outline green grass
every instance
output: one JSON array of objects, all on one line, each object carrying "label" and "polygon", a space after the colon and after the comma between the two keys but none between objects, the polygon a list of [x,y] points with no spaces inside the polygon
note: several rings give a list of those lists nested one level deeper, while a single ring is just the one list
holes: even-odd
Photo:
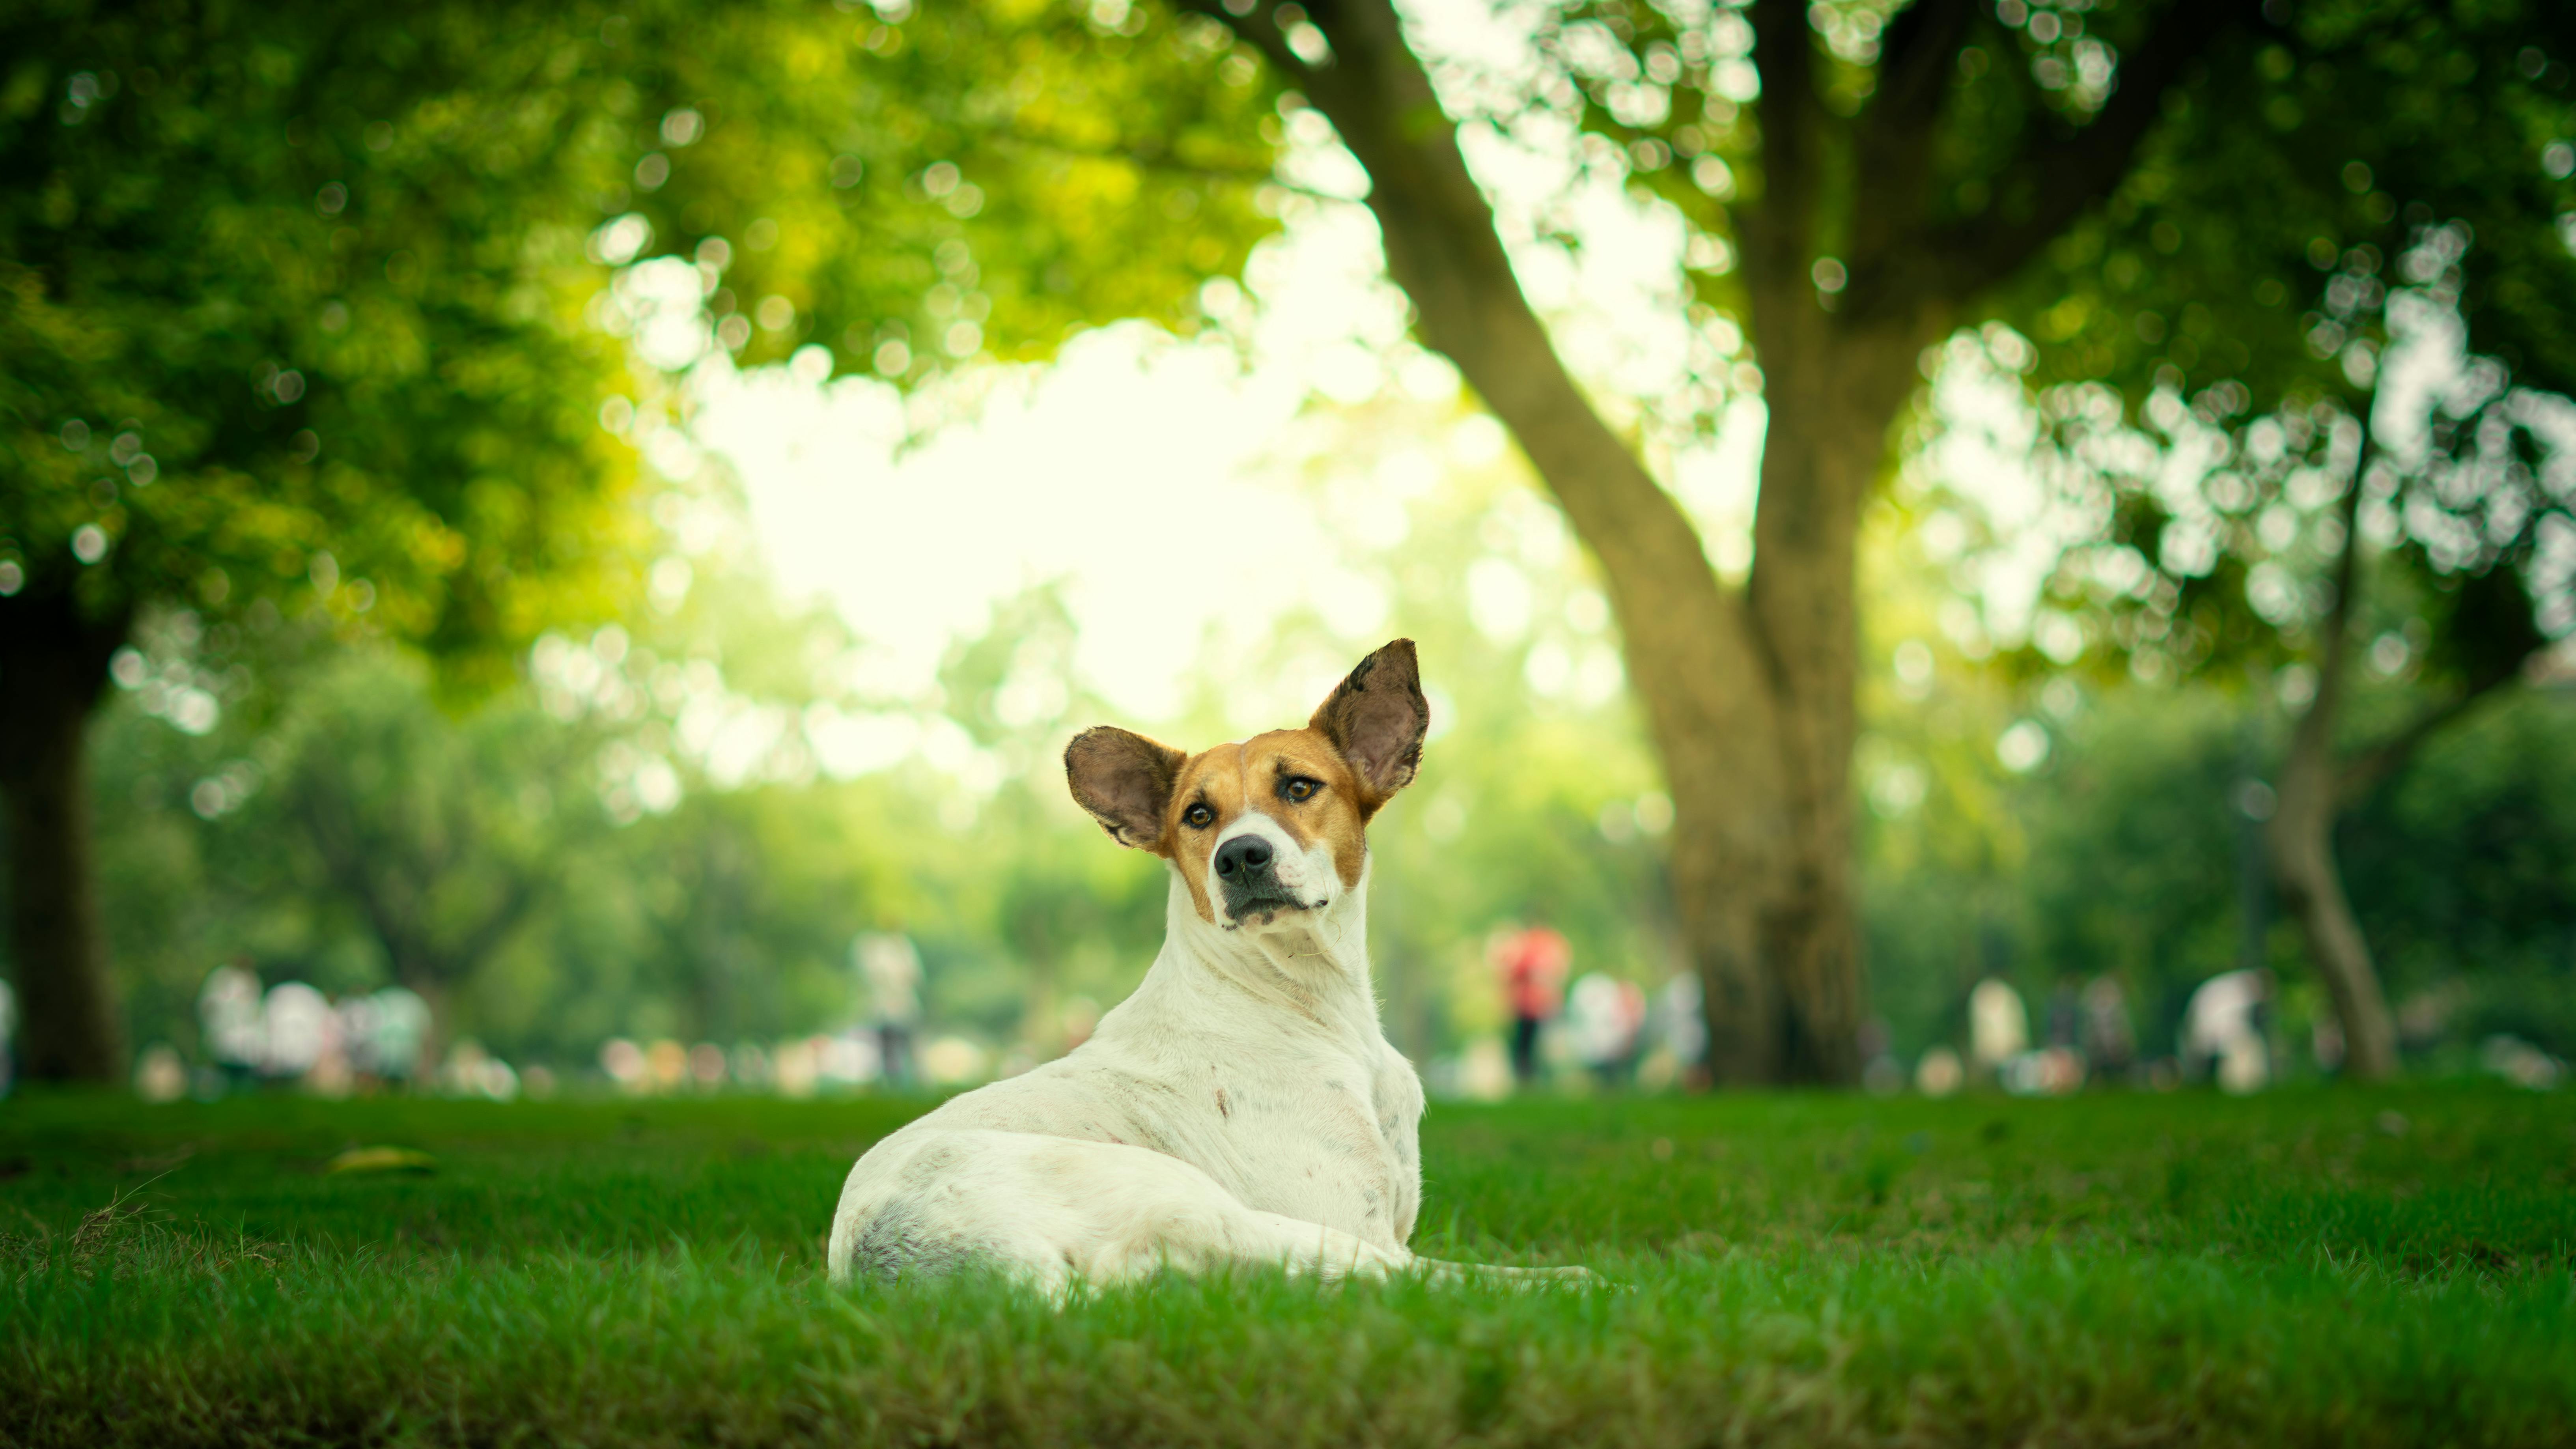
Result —
[{"label": "green grass", "polygon": [[[378,1443],[2210,1444],[2565,1444],[2576,1440],[2576,1116],[2566,1099],[2447,1084],[2390,1090],[1929,1103],[1811,1095],[1435,1108],[1425,1134],[1429,1202],[1417,1248],[1476,1261],[1592,1263],[1624,1286],[1617,1292],[1516,1294],[1405,1283],[1331,1291],[1275,1278],[1163,1282],[1051,1309],[999,1283],[967,1281],[835,1293],[820,1281],[821,1236],[848,1162],[920,1104],[705,1101],[520,1105],[272,1100],[157,1108],[69,1096],[0,1102],[0,1442],[13,1444]],[[405,1144],[437,1154],[429,1177],[326,1176],[322,1164],[353,1144]]]}]

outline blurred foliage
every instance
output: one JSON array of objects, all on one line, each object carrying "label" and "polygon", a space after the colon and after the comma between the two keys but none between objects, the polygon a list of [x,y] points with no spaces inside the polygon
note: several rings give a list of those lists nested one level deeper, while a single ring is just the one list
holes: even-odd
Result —
[{"label": "blurred foliage", "polygon": [[643,360],[675,368],[719,347],[768,361],[815,340],[838,347],[844,365],[915,377],[967,355],[1039,356],[1082,323],[1142,315],[1188,326],[1202,278],[1233,269],[1271,224],[1253,205],[1270,160],[1251,68],[1215,66],[1216,31],[1093,6],[828,7],[777,0],[710,13],[676,6],[95,5],[56,0],[0,21],[0,557],[39,590],[76,584],[95,612],[153,599],[226,612],[311,584],[333,612],[493,671],[553,619],[608,616],[634,588],[638,522],[616,505],[633,483],[633,456],[610,435],[664,403],[650,369],[631,375],[620,335],[638,322],[608,270],[666,259],[688,303]]},{"label": "blurred foliage", "polygon": [[[2202,73],[2171,97],[2136,169],[2108,205],[2057,242],[2000,313],[2039,344],[2037,382],[2106,381],[2138,408],[2161,386],[2192,396],[2232,379],[2261,407],[2298,394],[2339,398],[2353,412],[2370,389],[2370,369],[2317,366],[2355,353],[2373,358],[2387,343],[2374,301],[2407,280],[2397,263],[2435,227],[2460,226],[2458,302],[2472,336],[2530,386],[2576,391],[2576,267],[2556,220],[2576,206],[2576,176],[2548,152],[2576,130],[2576,14],[2539,0],[2428,7],[2395,0],[2313,0],[2266,9],[2272,23],[2230,36]],[[2001,54],[2042,50],[2028,24]],[[2065,22],[2063,44],[2081,45],[2082,24]]]},{"label": "blurred foliage", "polygon": [[[1912,469],[1875,505],[1866,538],[1873,580],[1856,785],[1869,810],[1863,842],[1873,999],[1902,1055],[1964,1037],[1966,993],[1981,975],[1999,975],[2022,989],[2038,1030],[2049,997],[2105,973],[2124,984],[2145,1049],[2168,1052],[2189,991],[2211,974],[2248,964],[2269,966],[2284,981],[2285,1044],[2305,1063],[2304,1027],[2325,1005],[2290,924],[2274,918],[2253,809],[2269,805],[2262,783],[2284,751],[2293,719],[2244,670],[2262,658],[2240,637],[2228,667],[2133,677],[2113,648],[2083,642],[2064,665],[2033,641],[2006,647],[1976,605],[2009,586],[2006,550],[1965,549],[1955,481],[1927,465]],[[2425,744],[2404,775],[2356,804],[2339,825],[2336,846],[2362,927],[2377,944],[2391,1001],[2416,1007],[2412,1052],[2446,1052],[2489,1032],[2510,1031],[2569,1050],[2565,1003],[2576,998],[2576,881],[2563,862],[2576,858],[2576,696],[2561,664]],[[2349,714],[2355,734],[2382,735],[2456,694],[2456,682],[2425,656],[2423,613],[2451,597],[2417,575],[2392,569],[2365,598]],[[2049,639],[2045,605],[2023,639]]]},{"label": "blurred foliage", "polygon": [[2576,566],[2539,556],[2576,502],[2576,431],[2564,399],[2576,390],[2576,259],[2567,218],[2576,213],[2576,13],[2555,5],[2425,6],[2346,0],[2266,11],[2274,23],[2227,41],[2201,74],[2172,97],[2135,170],[2109,204],[2058,241],[1997,311],[2016,332],[1988,333],[2003,374],[2025,373],[2041,426],[2036,465],[2054,484],[2069,545],[2046,606],[2091,617],[2099,662],[2156,675],[2218,665],[2276,666],[2306,654],[2345,527],[2333,505],[2361,465],[2353,420],[2372,420],[2381,455],[2362,502],[2364,536],[2421,602],[2413,650],[2458,684],[2491,680],[2576,621]]},{"label": "blurred foliage", "polygon": [[1274,227],[1255,202],[1272,169],[1271,87],[1248,64],[1218,65],[1231,41],[1214,25],[1120,4],[1000,3],[823,7],[777,1],[727,9],[720,25],[692,7],[624,8],[619,36],[623,136],[639,150],[630,179],[600,196],[600,210],[647,221],[651,240],[625,253],[688,258],[702,270],[715,340],[751,363],[781,359],[802,344],[829,346],[839,368],[915,380],[968,356],[1043,357],[1073,329],[1128,317],[1193,331],[1199,282],[1239,271],[1251,244]]},{"label": "blurred foliage", "polygon": [[[276,716],[238,711],[196,736],[151,713],[197,676],[178,616],[155,616],[102,738],[98,780],[106,888],[138,1037],[193,1046],[193,992],[209,967],[240,955],[262,974],[348,992],[397,978],[399,948],[316,827],[316,797],[365,821],[415,886],[432,946],[488,929],[498,904],[525,903],[480,955],[444,957],[451,1027],[517,1059],[585,1067],[608,1035],[755,1042],[861,1022],[866,1004],[848,953],[859,930],[903,929],[922,946],[931,1028],[1044,1055],[1138,980],[1161,940],[1165,869],[1108,841],[1065,797],[1054,753],[1072,727],[1112,719],[1194,748],[1301,719],[1355,653],[1397,631],[1421,640],[1436,719],[1422,777],[1372,828],[1374,949],[1391,1035],[1427,1062],[1500,1025],[1485,940],[1512,922],[1545,919],[1573,939],[1577,965],[1659,987],[1677,968],[1655,828],[1668,817],[1619,677],[1594,581],[1553,514],[1481,447],[1483,422],[1428,404],[1383,402],[1319,418],[1299,485],[1348,543],[1347,563],[1381,608],[1335,621],[1295,614],[1247,640],[1211,635],[1176,719],[1127,719],[1080,687],[1066,608],[1049,587],[1001,602],[985,630],[956,643],[933,701],[871,699],[846,683],[853,640],[836,619],[771,599],[747,554],[697,553],[692,586],[585,638],[551,634],[529,657],[525,681],[459,717],[431,709],[418,665],[282,623],[233,648],[291,686]],[[2165,1051],[2190,988],[2246,959],[2246,823],[2235,802],[2251,755],[2277,748],[2280,724],[2222,688],[2032,677],[1942,639],[1936,617],[1952,596],[1890,504],[1872,529],[1880,579],[1862,779],[1873,993],[1903,1056],[1960,1034],[1967,988],[1988,973],[2017,982],[2038,1011],[2054,992],[2107,972],[2126,984],[2148,1048]],[[2343,847],[2365,926],[2384,942],[2391,993],[2444,1023],[2418,1050],[2510,1029],[2566,1053],[2576,829],[2576,698],[2540,689],[2468,724],[2346,822]],[[2281,973],[2293,1028],[2315,1008],[2292,940],[2257,915],[2261,958]],[[856,720],[914,743],[836,776],[832,733]],[[2363,708],[2403,714],[2422,685],[2375,677]],[[2037,763],[2005,765],[1996,741],[2025,724],[2047,741]],[[1415,467],[1396,530],[1374,487]],[[1447,436],[1450,456],[1426,460],[1418,440]]]},{"label": "blurred foliage", "polygon": [[330,5],[116,7],[61,4],[15,8],[0,35],[9,66],[0,118],[0,272],[8,301],[0,325],[0,546],[41,593],[73,583],[95,611],[163,598],[230,612],[309,583],[335,613],[495,663],[556,612],[598,612],[616,595],[627,529],[612,506],[631,481],[631,456],[593,422],[599,396],[624,372],[617,345],[582,328],[584,188],[615,163],[616,142],[566,36],[522,14],[432,10],[407,17]]},{"label": "blurred foliage", "polygon": [[[137,1038],[192,1045],[196,985],[224,960],[345,992],[401,978],[440,998],[447,1025],[517,1058],[582,1064],[611,1033],[731,1042],[852,1024],[863,1008],[848,954],[854,932],[901,928],[921,943],[933,1026],[1051,1051],[1072,998],[1116,999],[1161,939],[1162,867],[1112,845],[1065,799],[1054,755],[1068,729],[1113,719],[1193,748],[1300,720],[1353,657],[1396,633],[1421,641],[1435,717],[1422,779],[1374,827],[1373,931],[1392,1036],[1419,1057],[1453,1050],[1500,1020],[1484,942],[1498,927],[1544,919],[1573,939],[1576,965],[1659,985],[1676,967],[1657,833],[1669,820],[1589,565],[1478,417],[1397,398],[1315,415],[1298,464],[1367,606],[1208,640],[1175,719],[1117,719],[1073,671],[1073,616],[1048,586],[1008,601],[949,653],[933,700],[876,699],[854,686],[844,625],[769,594],[754,559],[686,542],[721,490],[677,483],[654,500],[660,535],[626,502],[688,401],[669,376],[705,358],[919,381],[970,356],[1039,357],[1076,324],[1141,314],[1189,331],[1200,281],[1234,269],[1264,232],[1275,96],[1211,26],[1125,6],[574,8],[90,7],[59,0],[0,19],[0,560],[145,609],[95,749],[107,913]],[[2457,306],[2514,379],[2561,387],[2569,259],[2531,240],[2572,199],[2535,159],[2564,123],[2565,62],[2511,42],[2557,14],[2513,3],[2398,14],[2395,40],[2339,30],[2366,6],[2298,6],[2299,30],[2214,59],[2114,205],[2063,242],[1978,351],[2039,390],[2045,421],[2133,429],[2164,396],[2250,457],[2281,429],[2266,496],[2223,511],[2246,542],[2185,583],[2246,598],[2266,509],[2366,392],[2405,248],[2457,234]],[[1904,1053],[1955,1036],[1967,986],[1998,972],[2033,995],[2108,970],[2128,982],[2151,1048],[2167,1042],[2183,993],[2245,952],[2244,829],[2230,798],[2279,725],[2220,678],[2142,688],[2095,632],[2004,654],[1945,616],[1978,580],[1924,537],[1944,501],[1904,484],[1874,505],[1863,785],[1873,991]],[[2510,1027],[2572,1053],[2576,704],[2548,689],[2470,722],[2344,824],[2343,860],[2396,995],[2445,1001],[2456,1032]],[[1712,219],[1753,143],[1730,82],[1732,14],[1677,40],[1665,19],[1594,7],[1636,73],[1581,75],[1586,124],[1620,139],[1640,181]],[[2088,24],[2115,33],[2132,10],[2015,5],[2022,22],[1977,19],[1995,136],[2056,121]],[[2098,520],[2159,598],[2174,510],[2133,489]],[[2412,641],[2409,626],[2492,604],[2419,576],[2391,582],[2366,633]],[[2403,718],[2451,665],[2413,642],[2355,708]],[[1818,6],[1843,85],[1862,86],[1878,7]],[[487,696],[441,711],[431,673],[389,638],[472,659]],[[1705,104],[1648,115],[1636,89],[1668,42]],[[1725,250],[1693,249],[1700,300],[1732,307]],[[2001,201],[1960,184],[1944,203],[1966,225]],[[63,562],[84,525],[110,546],[85,570]],[[2363,142],[2418,161],[2355,174]],[[2039,753],[1999,760],[1997,739],[2027,726]],[[2294,982],[2301,967],[2276,931],[2259,948]],[[2281,558],[2316,542],[2311,501]],[[832,739],[884,741],[837,765]]]},{"label": "blurred foliage", "polygon": [[[2285,984],[2284,1046],[2306,1065],[2305,1027],[2325,1006],[2289,923],[2274,918],[2244,791],[2282,747],[2288,724],[2218,684],[2079,688],[2069,680],[2022,684],[1945,646],[1936,676],[1905,710],[1881,713],[1863,749],[1862,787],[1872,807],[1863,849],[1874,997],[1901,1054],[1964,1038],[1967,990],[1987,974],[2015,983],[2032,1007],[2035,1032],[2048,998],[2106,974],[2123,984],[2146,1050],[2171,1052],[2188,993],[2211,974],[2249,964],[2272,968]],[[2519,1034],[2562,1054],[2576,1046],[2565,1003],[2576,998],[2576,778],[2576,692],[2563,685],[2517,693],[2426,745],[2406,776],[2352,810],[2336,836],[2348,888],[2401,1015],[2414,1005],[2410,1051],[2446,1053],[2495,1031]],[[2011,729],[2038,729],[2049,743],[2042,761],[2018,772],[1998,760],[1998,742]],[[2421,709],[2425,693],[2380,680],[2374,707],[2387,715]]]},{"label": "blurred foliage", "polygon": [[[0,15],[0,621],[23,716],[82,730],[106,652],[153,610],[200,644],[170,718],[201,731],[263,680],[230,646],[308,614],[347,635],[424,645],[446,694],[501,688],[521,651],[550,625],[613,619],[642,591],[650,532],[636,501],[639,446],[683,479],[687,452],[665,425],[688,403],[672,377],[703,358],[796,356],[801,371],[854,367],[916,380],[968,356],[1041,357],[1080,324],[1140,315],[1192,326],[1200,282],[1239,264],[1271,223],[1254,204],[1272,154],[1264,88],[1209,23],[1162,24],[1124,5],[825,6],[782,0],[728,7],[497,4],[424,7],[51,0]],[[518,769],[397,710],[358,720],[303,701],[372,744],[339,773],[325,750],[284,780],[321,861],[405,979],[436,999],[533,908],[529,868],[488,872],[465,855],[516,837],[533,860],[557,848],[542,829],[439,782]],[[17,914],[30,1010],[102,998],[89,909]],[[40,1073],[109,1073],[118,1051],[94,1014],[38,1027],[76,1045]],[[78,863],[76,822],[14,848]],[[30,890],[87,898],[79,864]]]},{"label": "blurred foliage", "polygon": [[[2423,682],[2479,691],[2509,677],[2576,617],[2576,405],[2517,376],[2497,357],[2479,354],[2460,304],[2474,249],[2463,224],[2418,225],[2407,248],[2383,261],[2375,248],[2338,266],[2334,317],[2314,317],[2305,371],[2281,370],[2267,395],[2231,377],[2186,397],[2179,369],[2166,362],[2134,419],[2113,379],[2044,385],[2034,398],[2026,465],[2046,492],[2041,520],[2000,514],[1976,477],[1951,480],[1964,516],[1981,517],[1977,548],[2009,555],[2039,538],[2058,549],[2015,664],[2038,673],[2071,665],[2091,646],[2089,668],[2153,679],[2207,671],[2262,674],[2312,658],[2350,528],[2361,530],[2361,595],[2390,590],[2412,609],[2387,619]],[[1951,346],[1948,364],[1990,377],[1995,352],[2026,367],[2037,355],[2013,333]]]},{"label": "blurred foliage", "polygon": [[[449,1025],[511,1055],[585,1064],[608,1034],[737,1040],[852,1025],[865,1006],[848,953],[859,930],[905,929],[921,944],[933,1024],[1046,1053],[1061,1049],[1078,997],[1109,1005],[1138,980],[1161,940],[1167,874],[1156,860],[1115,846],[1065,797],[1056,753],[1072,727],[1116,716],[1071,676],[1071,621],[1049,587],[1000,603],[986,629],[953,648],[933,707],[861,696],[845,683],[854,642],[831,617],[780,606],[760,585],[749,557],[701,552],[688,591],[585,638],[548,634],[528,657],[525,680],[459,717],[431,709],[420,668],[374,646],[349,647],[290,622],[227,634],[231,662],[279,682],[277,712],[229,711],[203,735],[173,727],[174,699],[208,681],[207,632],[189,615],[156,615],[118,678],[127,685],[102,734],[97,781],[109,914],[139,1036],[192,1046],[195,986],[213,965],[241,956],[268,982],[297,977],[338,992],[401,978],[440,1001]],[[1400,1038],[1424,1053],[1446,1049],[1496,1019],[1484,937],[1514,920],[1547,919],[1575,940],[1578,966],[1659,984],[1673,970],[1654,834],[1668,818],[1626,709],[1602,604],[1553,515],[1491,462],[1413,500],[1403,542],[1356,561],[1384,585],[1385,623],[1347,632],[1299,615],[1243,650],[1211,640],[1197,698],[1176,721],[1125,721],[1195,748],[1302,720],[1356,654],[1401,629],[1432,658],[1435,730],[1423,779],[1373,830],[1378,960]],[[854,721],[896,730],[916,752],[845,779],[821,771],[818,743]],[[1405,436],[1374,415],[1335,426],[1314,485],[1342,505],[1371,462],[1359,443]],[[1476,567],[1505,567],[1527,599],[1509,627],[1472,621],[1460,580]],[[1461,422],[1446,406],[1402,423],[1435,429]],[[411,893],[398,911],[369,903],[390,882]]]}]

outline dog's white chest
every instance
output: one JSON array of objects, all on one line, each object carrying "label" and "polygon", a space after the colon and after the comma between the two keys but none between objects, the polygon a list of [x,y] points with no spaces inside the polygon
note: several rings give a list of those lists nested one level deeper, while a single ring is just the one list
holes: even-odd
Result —
[{"label": "dog's white chest", "polygon": [[1376,1244],[1399,1245],[1410,1233],[1419,1197],[1415,1135],[1420,1103],[1418,1086],[1358,1060],[1290,1058],[1262,1069],[1224,1072],[1210,1096],[1217,1109],[1221,1148],[1205,1166],[1250,1206],[1338,1228]]}]

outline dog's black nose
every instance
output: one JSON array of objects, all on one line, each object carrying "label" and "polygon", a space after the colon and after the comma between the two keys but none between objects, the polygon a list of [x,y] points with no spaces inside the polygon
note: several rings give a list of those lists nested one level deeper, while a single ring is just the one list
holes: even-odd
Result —
[{"label": "dog's black nose", "polygon": [[1213,858],[1213,866],[1218,876],[1226,881],[1238,881],[1250,878],[1267,868],[1273,860],[1273,850],[1268,842],[1255,835],[1242,835],[1226,842],[1217,850]]}]

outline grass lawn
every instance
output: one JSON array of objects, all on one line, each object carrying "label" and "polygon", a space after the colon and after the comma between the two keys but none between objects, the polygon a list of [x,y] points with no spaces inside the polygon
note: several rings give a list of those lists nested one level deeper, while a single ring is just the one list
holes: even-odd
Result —
[{"label": "grass lawn", "polygon": [[[726,1443],[2547,1444],[2576,1443],[2576,1114],[2569,1099],[2464,1084],[2282,1093],[2242,1102],[2202,1094],[1934,1102],[1811,1095],[1434,1107],[1424,1134],[1429,1200],[1416,1248],[1473,1261],[1592,1264],[1624,1286],[1616,1292],[1515,1294],[1401,1283],[1333,1291],[1277,1279],[1170,1281],[1078,1300],[1062,1313],[987,1281],[834,1292],[821,1283],[821,1238],[848,1163],[921,1104],[733,1099],[497,1105],[401,1100],[330,1104],[291,1099],[148,1107],[106,1098],[24,1097],[0,1104],[0,1443]],[[325,1175],[335,1152],[386,1143],[434,1153],[429,1175]]]}]

